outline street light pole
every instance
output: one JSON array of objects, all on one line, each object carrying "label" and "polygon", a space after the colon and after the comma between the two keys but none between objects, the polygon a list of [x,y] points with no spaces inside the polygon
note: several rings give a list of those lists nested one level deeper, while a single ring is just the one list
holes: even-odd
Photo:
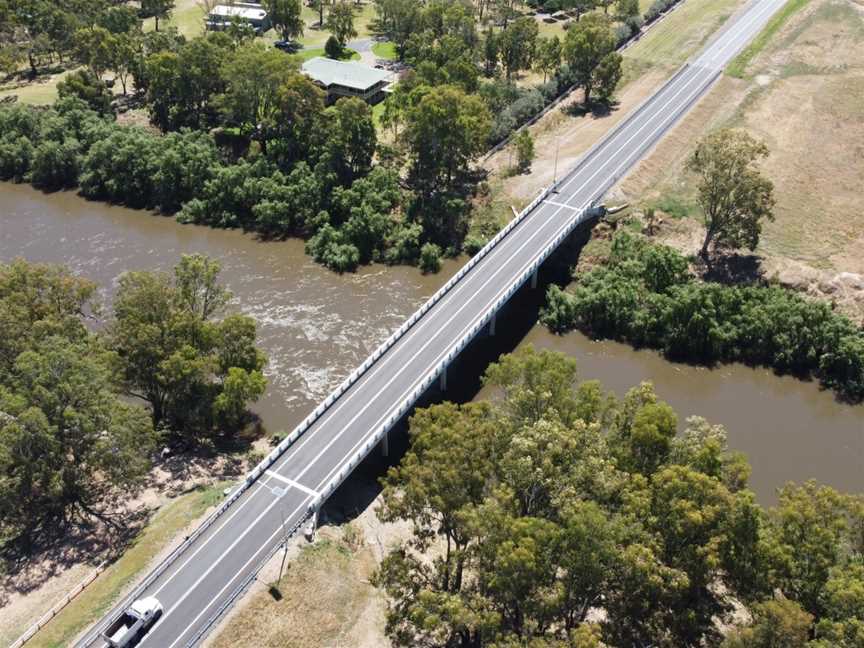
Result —
[{"label": "street light pole", "polygon": [[[279,509],[283,533],[283,541],[284,551],[280,567],[279,575],[277,582],[276,589],[278,590],[281,584],[281,580],[287,555],[288,545],[287,547],[288,537],[286,523],[283,506],[279,505]],[[276,497],[280,499],[287,493],[287,490],[279,487],[272,487],[271,490]]]},{"label": "street light pole", "polygon": [[557,182],[557,169],[559,152],[560,140],[560,136],[556,134],[556,144],[554,160],[553,179],[553,192],[557,193],[555,186]]}]

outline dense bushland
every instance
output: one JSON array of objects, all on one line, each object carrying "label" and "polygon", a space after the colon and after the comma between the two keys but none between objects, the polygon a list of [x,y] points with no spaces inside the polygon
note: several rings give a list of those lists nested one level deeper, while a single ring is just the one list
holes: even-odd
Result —
[{"label": "dense bushland", "polygon": [[579,276],[572,290],[566,292],[556,286],[550,287],[540,320],[557,333],[577,327],[591,335],[628,341],[634,345],[660,349],[671,358],[708,364],[737,361],[770,367],[779,372],[814,377],[843,397],[855,401],[864,399],[864,332],[844,316],[834,312],[828,304],[809,300],[779,286],[763,285],[730,286],[696,280],[688,271],[688,260],[670,247],[650,244],[646,239],[622,232],[615,236],[608,262]]},{"label": "dense bushland", "polygon": [[[782,487],[776,508],[764,512],[747,487],[750,468],[743,456],[728,449],[725,430],[698,417],[688,419],[679,436],[677,414],[645,382],[621,399],[605,393],[596,381],[578,383],[575,361],[560,354],[525,348],[489,366],[484,381],[501,392],[500,400],[462,405],[446,403],[418,411],[410,421],[411,446],[400,464],[384,478],[382,520],[409,522],[412,535],[386,555],[375,580],[389,595],[386,630],[394,645],[439,648],[494,648],[524,646],[551,648],[715,647],[732,648],[857,648],[864,633],[864,536],[864,495],[844,495],[811,482]],[[742,621],[741,603],[752,609],[753,622]],[[720,626],[741,623],[724,637]]]}]

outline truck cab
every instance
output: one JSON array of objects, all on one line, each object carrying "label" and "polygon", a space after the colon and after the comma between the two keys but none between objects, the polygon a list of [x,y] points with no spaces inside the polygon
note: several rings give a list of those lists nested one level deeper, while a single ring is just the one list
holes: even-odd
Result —
[{"label": "truck cab", "polygon": [[134,601],[124,613],[110,624],[102,634],[102,638],[113,648],[125,648],[133,646],[140,640],[155,621],[162,613],[163,609],[161,603],[154,597],[148,597]]}]

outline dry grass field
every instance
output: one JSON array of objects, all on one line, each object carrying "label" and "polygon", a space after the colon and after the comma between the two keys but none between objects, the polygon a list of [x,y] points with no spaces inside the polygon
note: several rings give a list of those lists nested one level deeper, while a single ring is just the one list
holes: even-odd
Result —
[{"label": "dry grass field", "polygon": [[766,225],[758,252],[775,263],[785,260],[821,270],[864,273],[864,214],[861,191],[864,181],[864,46],[864,6],[851,0],[813,0],[801,11],[793,16],[744,68],[743,79],[725,77],[674,132],[619,187],[623,195],[638,204],[656,206],[674,216],[687,217],[675,227],[680,232],[690,226],[698,229],[699,212],[695,199],[694,178],[682,168],[697,138],[718,127],[741,127],[767,143],[771,153],[762,168],[774,182],[777,201],[775,222]]}]

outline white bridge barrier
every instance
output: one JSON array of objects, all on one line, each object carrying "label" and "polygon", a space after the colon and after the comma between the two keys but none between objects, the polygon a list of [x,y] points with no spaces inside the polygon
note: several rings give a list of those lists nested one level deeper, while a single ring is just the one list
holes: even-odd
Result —
[{"label": "white bridge barrier", "polygon": [[[280,456],[328,410],[330,406],[354,384],[363,377],[370,367],[394,345],[406,332],[436,304],[509,233],[548,195],[552,187],[542,189],[532,202],[515,217],[410,317],[366,358],[362,364],[356,369],[285,438],[257,465],[253,468],[214,512],[152,571],[145,579],[126,596],[118,607],[124,609],[137,598],[163,574],[191,544],[195,542],[258,478],[278,460]],[[105,623],[97,625],[79,645],[85,647],[92,645]]]}]

